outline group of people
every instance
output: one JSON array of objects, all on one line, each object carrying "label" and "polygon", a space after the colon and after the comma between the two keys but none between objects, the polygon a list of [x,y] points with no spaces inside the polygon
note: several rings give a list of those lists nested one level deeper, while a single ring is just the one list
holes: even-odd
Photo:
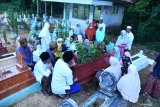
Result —
[{"label": "group of people", "polygon": [[33,57],[34,51],[33,54],[31,50],[27,44],[27,40],[25,37],[21,37],[19,41],[20,42],[20,46],[17,50],[16,53],[18,56],[18,53],[22,53],[23,56],[24,64],[32,68],[34,76],[35,76],[37,81],[41,83],[42,87],[42,91],[44,94],[45,95],[50,95],[53,93],[57,95],[62,98],[65,94],[78,92],[80,90],[80,86],[77,82],[76,84],[77,79],[75,78],[73,78],[72,69],[71,71],[70,67],[75,65],[74,60],[74,55],[72,51],[65,51],[62,56],[62,58],[54,56],[54,52],[57,52],[58,46],[57,42],[51,42],[49,45],[49,49],[43,52],[39,52],[35,51],[39,54],[39,58],[37,58],[37,62],[33,61]]},{"label": "group of people", "polygon": [[[73,74],[71,68],[69,67],[74,66],[77,59],[76,50],[76,46],[75,39],[81,39],[81,42],[85,42],[96,44],[103,43],[105,36],[105,25],[101,19],[99,25],[94,21],[90,23],[86,21],[82,29],[79,23],[74,31],[75,32],[69,32],[69,36],[68,41],[64,41],[62,38],[58,38],[57,41],[52,41],[49,29],[50,26],[48,22],[45,23],[43,27],[38,36],[40,39],[40,41],[33,53],[27,44],[27,39],[24,37],[20,37],[19,41],[21,46],[17,49],[16,54],[20,52],[23,54],[24,64],[32,68],[34,76],[35,76],[37,81],[42,85],[42,92],[46,95],[50,95],[53,93],[57,95],[62,98],[69,93],[74,93],[80,91],[80,85],[77,81],[77,78],[73,78]],[[140,89],[140,81],[138,73],[136,67],[132,63],[131,56],[129,52],[131,49],[134,38],[134,36],[131,30],[133,28],[128,25],[126,30],[122,30],[121,33],[116,42],[115,45],[110,42],[106,47],[106,53],[114,52],[113,57],[110,58],[110,63],[111,67],[113,66],[122,73],[114,73],[116,77],[116,75],[121,74],[117,78],[118,82],[117,84],[117,88],[123,97],[124,99],[128,100],[133,103],[137,102],[139,95]],[[159,82],[158,75],[160,58],[158,57],[156,60],[157,63],[154,69],[154,71],[149,78],[150,82],[152,79],[152,83],[148,82],[148,83],[145,89],[145,94],[152,94],[154,85],[150,85],[156,83],[156,91],[154,91],[154,95],[160,96],[157,94],[155,94],[159,88]],[[112,70],[112,72],[116,70]]]},{"label": "group of people", "polygon": [[105,37],[105,31],[106,27],[105,24],[104,24],[102,19],[101,18],[98,24],[97,21],[94,21],[90,23],[89,22],[87,19],[83,25],[82,27],[80,24],[77,24],[77,25],[74,32],[76,35],[82,35],[83,39],[88,39],[89,41],[97,44],[98,43],[102,43]]}]

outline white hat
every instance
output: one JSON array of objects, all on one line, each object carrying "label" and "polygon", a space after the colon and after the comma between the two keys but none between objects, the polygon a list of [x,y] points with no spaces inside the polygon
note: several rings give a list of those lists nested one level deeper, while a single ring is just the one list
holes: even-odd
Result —
[{"label": "white hat", "polygon": [[132,27],[131,26],[127,26],[127,29],[132,29]]}]

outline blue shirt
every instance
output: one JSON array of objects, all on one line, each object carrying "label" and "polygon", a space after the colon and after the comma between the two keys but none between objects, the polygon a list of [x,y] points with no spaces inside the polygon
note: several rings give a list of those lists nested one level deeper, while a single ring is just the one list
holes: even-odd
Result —
[{"label": "blue shirt", "polygon": [[24,48],[20,46],[16,51],[16,55],[19,53],[17,52],[22,52],[24,60],[24,64],[27,65],[28,65],[33,62],[33,56],[32,52],[29,47],[28,45],[26,48]]},{"label": "blue shirt", "polygon": [[54,66],[55,64],[55,57],[53,53],[52,53],[50,49],[48,49],[47,52],[49,53],[52,65]]}]

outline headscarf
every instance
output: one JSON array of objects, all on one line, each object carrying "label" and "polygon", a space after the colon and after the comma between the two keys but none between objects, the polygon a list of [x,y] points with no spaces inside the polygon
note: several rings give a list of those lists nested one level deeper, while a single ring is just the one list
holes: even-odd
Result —
[{"label": "headscarf", "polygon": [[90,29],[90,26],[94,24],[92,21],[92,24],[91,22],[85,31],[86,36],[87,35],[89,41],[92,41],[94,36],[96,32],[96,27],[95,29],[94,25],[92,29]]},{"label": "headscarf", "polygon": [[125,30],[123,30],[122,29],[121,34],[118,38],[116,42],[116,46],[124,44],[127,44],[128,42],[127,34]]},{"label": "headscarf", "polygon": [[[96,41],[98,42],[102,42],[104,40],[105,34],[105,29],[104,31],[103,27],[101,27],[97,29],[96,34]],[[102,29],[102,30],[99,29],[103,28]]]},{"label": "headscarf", "polygon": [[127,74],[122,77],[121,78],[118,83],[117,86],[117,88],[123,97],[123,99],[127,100],[133,103],[136,103],[138,100],[141,87],[140,89],[140,87],[141,83],[140,85],[140,80],[139,75],[137,69],[135,65],[131,64],[128,69],[128,74]]},{"label": "headscarf", "polygon": [[41,45],[37,45],[37,49],[34,51],[33,52],[33,61],[38,62],[40,59],[39,55],[40,56],[42,52],[42,50]]},{"label": "headscarf", "polygon": [[49,29],[50,26],[48,22],[47,21],[44,25],[44,26],[39,34],[39,37],[41,37],[41,43],[43,51],[47,51],[45,50],[49,49],[49,43],[51,42],[51,38],[50,34]]},{"label": "headscarf", "polygon": [[91,22],[93,23],[93,27],[94,26],[96,30],[98,29],[97,22],[95,21]]},{"label": "headscarf", "polygon": [[120,79],[122,71],[121,73],[121,67],[120,63],[117,58],[113,57],[110,57],[109,61],[110,65],[109,67],[104,70],[105,71],[112,73],[113,73],[117,80],[118,81]]},{"label": "headscarf", "polygon": [[124,54],[125,56],[130,58],[131,62],[132,61],[131,54],[129,52],[125,52]]},{"label": "headscarf", "polygon": [[120,51],[119,47],[115,47],[114,50],[115,48],[115,52],[114,57],[118,59],[119,61],[121,58]]}]

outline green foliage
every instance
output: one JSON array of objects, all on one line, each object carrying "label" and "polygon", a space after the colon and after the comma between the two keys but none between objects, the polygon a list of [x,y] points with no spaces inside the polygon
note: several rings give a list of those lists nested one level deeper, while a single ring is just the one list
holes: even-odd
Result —
[{"label": "green foliage", "polygon": [[18,17],[16,12],[12,11],[13,10],[9,10],[7,11],[7,15],[8,21],[9,23],[12,28],[12,31],[18,35],[18,26],[17,17]]},{"label": "green foliage", "polygon": [[7,40],[6,29],[3,29],[3,37],[5,41],[6,44],[7,42]]},{"label": "green foliage", "polygon": [[159,33],[160,27],[160,20],[159,22],[160,16],[160,0],[137,0],[134,4],[129,7],[128,8],[125,12],[123,23],[123,28],[126,28],[127,25],[131,25],[132,26],[132,30],[134,34],[135,38],[135,42],[145,45],[146,45],[150,48],[159,51],[160,46],[158,49],[160,38],[160,31]]},{"label": "green foliage", "polygon": [[138,42],[146,41],[153,42],[160,41],[160,34],[159,29],[160,31],[159,27],[160,29],[160,20],[154,19],[150,19],[147,21],[143,22],[139,24],[138,29],[136,33],[137,34],[137,38],[136,38]]},{"label": "green foliage", "polygon": [[101,50],[102,50],[100,46],[96,46],[92,44],[89,49],[88,51],[87,47],[82,44],[78,44],[77,46],[78,56],[78,64],[85,63],[91,60],[96,57],[100,56],[102,54]]}]

